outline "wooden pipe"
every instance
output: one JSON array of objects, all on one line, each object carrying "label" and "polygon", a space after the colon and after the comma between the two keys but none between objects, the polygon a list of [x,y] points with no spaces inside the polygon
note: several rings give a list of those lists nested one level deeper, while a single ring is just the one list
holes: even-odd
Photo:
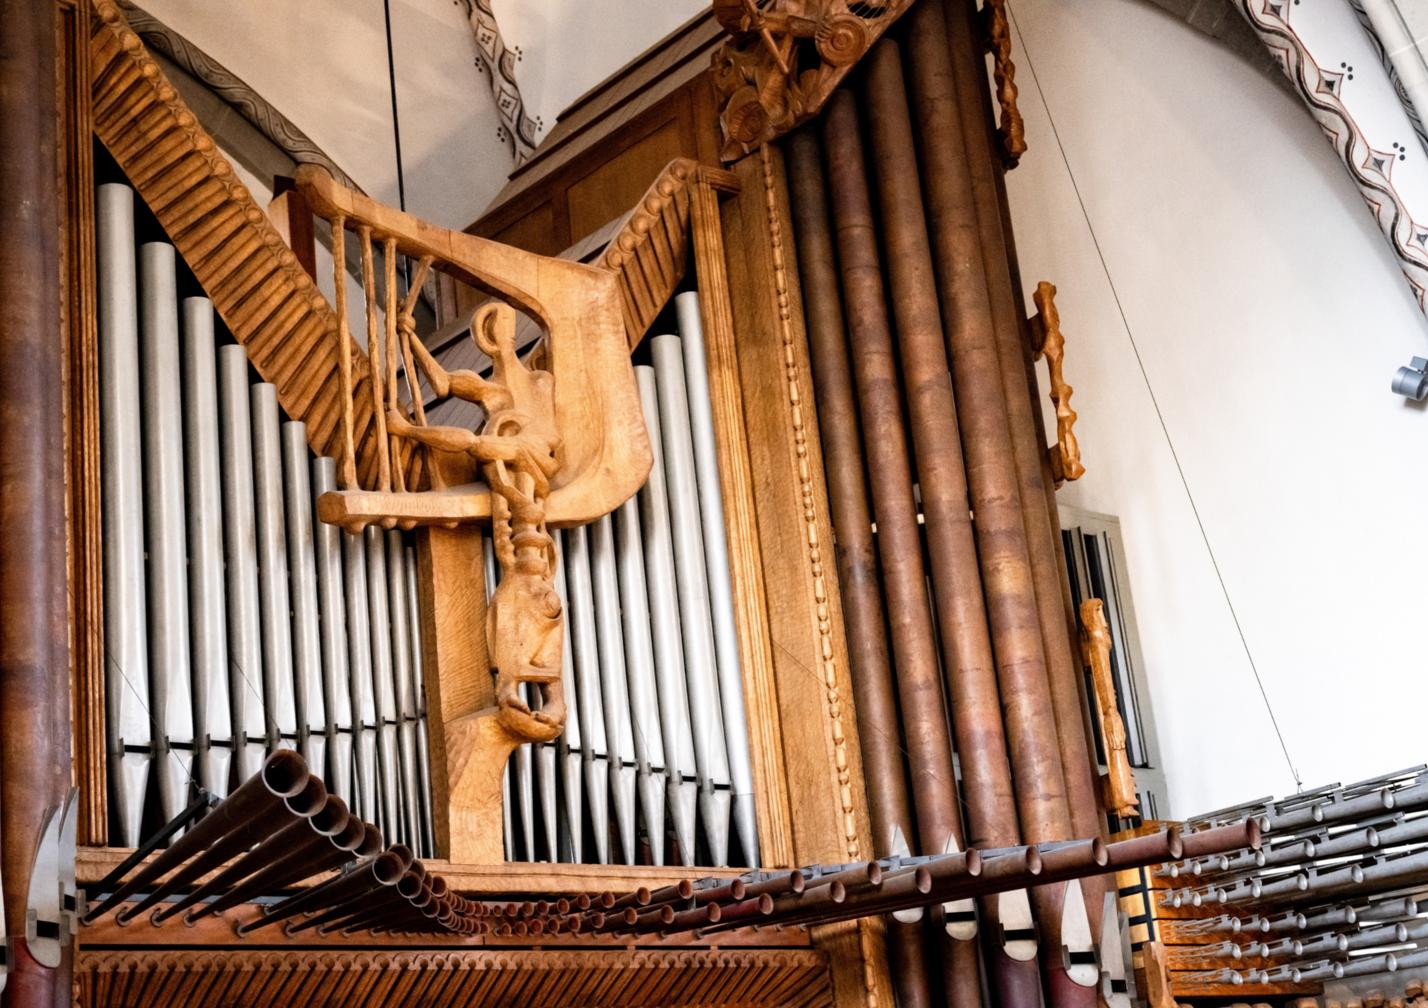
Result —
[{"label": "wooden pipe", "polygon": [[[888,728],[898,723],[898,708],[885,628],[886,622],[880,590],[877,551],[874,544],[852,372],[849,360],[820,143],[812,124],[793,133],[786,142],[787,171],[819,425],[835,538],[835,550],[848,644],[859,737],[875,854],[890,855],[894,832],[912,835],[912,821],[898,733]],[[920,926],[889,919],[885,925],[892,979],[899,1003],[907,1008],[929,1008],[932,1000]]]}]

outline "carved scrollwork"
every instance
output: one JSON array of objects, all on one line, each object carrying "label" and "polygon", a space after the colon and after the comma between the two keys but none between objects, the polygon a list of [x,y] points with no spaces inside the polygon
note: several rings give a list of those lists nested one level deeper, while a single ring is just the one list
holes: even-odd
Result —
[{"label": "carved scrollwork", "polygon": [[730,161],[783,134],[815,115],[846,73],[911,4],[912,0],[885,0],[851,4],[845,0],[713,0],[714,15],[732,38],[713,55],[713,80],[723,102],[719,118],[725,139],[722,157]]}]

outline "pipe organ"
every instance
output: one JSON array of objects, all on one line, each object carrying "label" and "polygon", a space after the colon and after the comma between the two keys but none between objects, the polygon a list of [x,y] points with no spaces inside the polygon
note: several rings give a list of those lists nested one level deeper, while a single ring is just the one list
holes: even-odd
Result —
[{"label": "pipe organ", "polygon": [[414,551],[409,533],[373,528],[354,536],[315,520],[315,499],[334,485],[334,460],[312,455],[303,422],[284,419],[272,384],[254,380],[243,346],[222,342],[211,302],[179,277],[184,263],[167,240],[143,240],[143,209],[129,185],[108,181],[96,193],[102,448],[100,457],[105,493],[106,700],[112,837],[119,846],[134,846],[188,805],[196,787],[222,797],[235,780],[247,779],[274,748],[295,747],[326,777],[332,790],[417,851],[431,851],[430,797],[427,784]]},{"label": "pipe organ", "polygon": [[[1136,821],[1122,729],[1093,721],[1085,689],[1106,687],[1112,643],[1093,607],[1074,612],[1056,519],[1055,488],[1082,473],[1053,286],[1040,284],[1027,314],[1002,179],[1025,150],[1002,0],[720,2],[572,106],[479,222],[455,232],[381,204],[311,163],[297,165],[280,211],[260,206],[113,0],[58,0],[61,90],[29,86],[53,115],[42,131],[16,102],[9,75],[43,72],[22,59],[0,61],[0,158],[49,157],[65,185],[65,208],[37,195],[69,294],[56,321],[2,269],[7,342],[18,312],[35,388],[1,388],[0,472],[8,492],[64,528],[69,564],[48,538],[12,563],[40,533],[0,508],[0,567],[17,636],[0,636],[0,716],[34,747],[0,765],[7,1004],[182,1004],[763,1005],[1122,1005],[1135,980],[1125,921],[1104,876],[1188,858],[1256,858],[1258,820],[1231,814],[1192,832],[1161,823],[1105,838],[1107,820]],[[46,19],[12,9],[16,30],[42,58],[56,38]],[[1036,358],[1046,357],[1056,438],[1043,429]],[[331,244],[332,284],[314,281],[312,236]],[[32,675],[37,653],[69,677]],[[61,280],[40,277],[51,314]]]}]

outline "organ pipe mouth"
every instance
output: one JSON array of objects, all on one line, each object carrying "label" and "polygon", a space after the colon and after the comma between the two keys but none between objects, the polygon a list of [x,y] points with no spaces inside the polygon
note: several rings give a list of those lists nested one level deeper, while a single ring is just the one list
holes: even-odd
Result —
[{"label": "organ pipe mouth", "polygon": [[430,882],[430,888],[433,896],[439,899],[443,898],[448,894],[449,888],[449,884],[445,878],[441,876],[432,876]]},{"label": "organ pipe mouth", "polygon": [[806,889],[806,879],[803,873],[795,870],[789,874],[789,891],[796,894],[800,894]]},{"label": "organ pipe mouth", "polygon": [[301,792],[310,775],[305,762],[299,754],[292,750],[283,749],[276,751],[268,757],[261,772],[264,785],[274,795],[284,798],[292,797]]},{"label": "organ pipe mouth", "polygon": [[290,812],[302,818],[312,818],[323,808],[327,798],[327,789],[319,777],[309,775],[303,785],[296,794],[285,796],[285,803]]},{"label": "organ pipe mouth", "polygon": [[[1262,842],[1262,828],[1260,822],[1255,819],[1250,819],[1246,821],[1246,846],[1254,850],[1260,850]],[[1178,830],[1175,826],[1169,828],[1175,831],[1178,840]]]},{"label": "organ pipe mouth", "polygon": [[[1184,853],[1184,843],[1182,837],[1181,827],[1177,825],[1170,825],[1164,828],[1165,847],[1169,860],[1180,860]],[[1256,840],[1251,846],[1258,848],[1258,823],[1250,819],[1247,824]]]},{"label": "organ pipe mouth", "polygon": [[[686,900],[692,898],[694,891],[693,883],[688,879],[680,879],[676,885],[678,894],[681,900]],[[648,893],[647,888],[644,892]]]},{"label": "organ pipe mouth", "polygon": [[1036,876],[1042,873],[1044,866],[1043,858],[1039,850],[1034,846],[1026,848],[1025,872],[1029,875]]},{"label": "organ pipe mouth", "polygon": [[1098,867],[1103,867],[1109,862],[1109,851],[1105,842],[1099,838],[1093,838],[1090,846],[1091,856],[1091,862]]},{"label": "organ pipe mouth", "polygon": [[743,880],[735,878],[729,885],[730,898],[735,901],[740,901],[744,899],[746,895],[747,885]]},{"label": "organ pipe mouth", "polygon": [[722,909],[719,903],[712,903],[707,905],[706,913],[708,923],[716,923],[720,921],[722,917]]},{"label": "organ pipe mouth", "polygon": [[846,897],[846,888],[843,883],[835,880],[828,887],[828,897],[831,902],[836,903],[841,903],[845,901]]},{"label": "organ pipe mouth", "polygon": [[761,915],[766,915],[772,913],[774,906],[773,897],[765,892],[758,897],[758,910]]},{"label": "organ pipe mouth", "polygon": [[983,858],[979,851],[973,848],[969,848],[964,852],[965,856],[965,874],[970,877],[981,876],[983,868]]},{"label": "organ pipe mouth", "polygon": [[664,904],[659,909],[659,923],[667,925],[673,922],[675,915],[673,907],[668,904]]},{"label": "organ pipe mouth", "polygon": [[[918,866],[915,870],[914,877],[916,890],[922,894],[926,894],[930,892],[932,888],[933,882],[931,873],[926,866]],[[980,861],[977,862],[980,870]]]},{"label": "organ pipe mouth", "polygon": [[876,862],[869,862],[867,865],[867,878],[868,884],[875,886],[881,885],[883,878],[883,870],[881,865]]}]

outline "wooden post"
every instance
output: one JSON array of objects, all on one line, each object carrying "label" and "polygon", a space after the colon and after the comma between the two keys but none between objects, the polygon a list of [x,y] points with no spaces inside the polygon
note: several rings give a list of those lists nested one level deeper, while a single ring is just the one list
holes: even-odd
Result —
[{"label": "wooden post", "polygon": [[0,178],[0,217],[5,223],[5,239],[0,244],[0,350],[6,362],[6,378],[0,385],[0,596],[7,602],[0,620],[0,716],[5,726],[0,782],[0,857],[7,929],[14,943],[14,957],[3,999],[8,1006],[68,1004],[69,991],[56,990],[54,972],[43,967],[29,954],[24,935],[31,870],[45,810],[60,803],[70,782],[68,617],[65,514],[65,332],[62,306],[58,145],[57,8],[53,3],[30,0],[0,0]]}]

